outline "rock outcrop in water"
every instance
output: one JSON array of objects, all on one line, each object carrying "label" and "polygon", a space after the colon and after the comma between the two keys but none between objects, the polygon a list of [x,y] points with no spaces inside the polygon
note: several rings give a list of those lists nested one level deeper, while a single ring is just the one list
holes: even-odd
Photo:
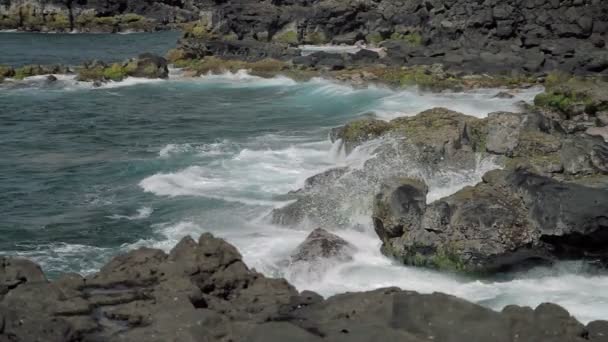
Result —
[{"label": "rock outcrop in water", "polygon": [[[388,122],[372,119],[358,120],[332,130],[330,137],[334,142],[343,144],[346,153],[360,153],[363,148],[371,156],[361,168],[330,170],[313,177],[306,187],[289,195],[297,201],[273,211],[273,222],[288,226],[322,224],[327,227],[353,226],[358,222],[349,219],[371,212],[374,227],[383,244],[384,253],[408,264],[469,272],[487,273],[563,260],[584,259],[602,266],[607,266],[608,206],[608,143],[602,134],[608,126],[602,119],[606,110],[606,83],[598,80],[566,79],[548,84],[546,92],[538,95],[535,106],[524,106],[522,113],[495,112],[482,120],[441,108],[425,111],[415,116],[399,118]],[[453,190],[453,194],[444,198],[428,198],[429,188],[444,188],[454,174],[464,179],[461,183],[477,185]],[[497,164],[488,169],[501,168],[505,171],[492,171],[477,179],[480,160],[489,160]]]},{"label": "rock outcrop in water", "polygon": [[551,263],[558,259],[586,259],[605,264],[608,259],[608,251],[605,247],[608,243],[608,190],[591,188],[571,183],[564,183],[522,170],[509,171],[491,171],[484,176],[483,182],[473,187],[467,187],[448,197],[427,204],[423,185],[413,186],[411,181],[400,181],[396,187],[388,187],[377,196],[374,214],[374,226],[384,243],[383,250],[408,264],[463,271],[487,273],[545,262]]},{"label": "rock outcrop in water", "polygon": [[305,341],[486,341],[604,341],[608,333],[608,321],[597,321],[582,325],[562,308],[553,304],[543,304],[534,309],[509,305],[500,313],[441,293],[423,294],[390,288],[360,293],[348,293],[325,299],[310,291],[299,292],[284,280],[267,278],[247,268],[236,248],[208,234],[203,234],[198,242],[186,237],[168,254],[159,250],[142,248],[114,258],[96,274],[84,278],[75,274],[66,274],[50,283],[36,264],[25,260],[0,258],[0,340],[24,342],[129,341]]},{"label": "rock outcrop in water", "polygon": [[92,82],[97,86],[109,81],[121,81],[128,77],[133,77],[153,79],[167,79],[169,73],[167,60],[163,57],[148,53],[145,53],[121,63],[115,63],[109,64],[97,60],[88,62],[76,67],[70,67],[62,65],[27,65],[15,68],[0,65],[0,84],[8,78],[15,80],[22,80],[28,77],[44,75],[49,75],[50,79],[58,80],[54,75],[67,75],[76,74],[76,81]]}]

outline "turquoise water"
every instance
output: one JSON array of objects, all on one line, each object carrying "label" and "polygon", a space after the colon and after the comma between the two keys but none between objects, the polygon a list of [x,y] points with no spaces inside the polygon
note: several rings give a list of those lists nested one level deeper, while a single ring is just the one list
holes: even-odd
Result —
[{"label": "turquoise water", "polygon": [[[369,209],[364,200],[374,194],[347,195],[342,210],[356,209],[351,226],[334,231],[358,247],[354,261],[311,273],[292,268],[283,261],[313,227],[305,225],[288,228],[271,225],[268,215],[272,209],[286,204],[284,194],[301,186],[306,177],[337,165],[357,166],[373,157],[373,143],[347,156],[327,140],[329,129],[357,117],[373,115],[384,119],[413,114],[439,105],[481,117],[498,110],[516,110],[515,102],[532,99],[537,90],[522,91],[515,99],[493,99],[496,89],[463,94],[424,94],[413,90],[395,91],[380,87],[355,88],[321,79],[298,83],[286,78],[260,79],[243,72],[195,78],[183,78],[177,70],[172,70],[169,80],[130,79],[96,88],[63,75],[53,84],[40,77],[0,84],[0,254],[24,256],[39,262],[52,278],[61,272],[92,273],[113,255],[142,246],[170,249],[182,236],[211,232],[235,243],[249,265],[268,275],[285,277],[301,289],[312,289],[325,295],[390,286],[425,292],[442,290],[498,309],[508,304],[536,305],[543,301],[559,302],[584,321],[608,316],[608,277],[587,275],[577,262],[510,276],[508,281],[482,281],[398,265],[379,254],[379,242],[371,226]],[[159,41],[153,36],[129,35],[124,47],[111,35],[65,35],[54,53],[52,44],[47,46],[48,54],[75,61],[83,58],[81,44],[93,44],[98,51],[118,50],[139,53],[159,44],[166,33],[159,33]],[[16,34],[0,34],[0,47],[11,41],[13,63],[40,63],[36,45],[53,35],[26,35],[22,46]],[[447,173],[448,182],[431,183],[431,194],[435,199],[479,180],[482,172],[496,165],[480,161],[479,170]]]}]

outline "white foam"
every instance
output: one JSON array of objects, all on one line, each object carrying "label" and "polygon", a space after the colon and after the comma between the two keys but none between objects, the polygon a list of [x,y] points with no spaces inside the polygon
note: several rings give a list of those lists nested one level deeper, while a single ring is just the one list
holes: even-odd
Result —
[{"label": "white foam", "polygon": [[494,97],[501,89],[480,89],[463,92],[426,93],[420,92],[414,88],[396,92],[390,96],[384,97],[376,107],[372,109],[377,116],[383,119],[389,120],[402,116],[412,116],[429,109],[436,107],[445,107],[449,109],[469,115],[481,118],[486,117],[489,113],[498,111],[515,112],[521,111],[517,104],[519,101],[531,102],[537,94],[544,90],[540,87],[535,87],[523,90],[516,90],[512,91],[514,98],[508,99],[498,98]]},{"label": "white foam", "polygon": [[149,207],[143,207],[139,208],[135,214],[131,215],[117,215],[117,214],[110,216],[110,218],[115,219],[137,220],[145,219],[149,217],[153,213],[153,209]]},{"label": "white foam", "polygon": [[23,250],[9,251],[7,255],[22,257],[32,260],[40,265],[43,269],[54,272],[61,273],[71,272],[77,266],[81,273],[86,275],[97,271],[106,262],[108,257],[115,253],[114,249],[79,244],[59,243],[54,243],[46,245],[26,246],[21,245],[16,247],[24,247],[28,250]]},{"label": "white foam", "polygon": [[206,82],[225,85],[236,88],[251,87],[270,87],[293,86],[299,85],[296,81],[290,78],[280,75],[270,78],[264,78],[252,75],[245,69],[234,72],[227,71],[220,74],[209,73],[200,77],[200,79]]}]

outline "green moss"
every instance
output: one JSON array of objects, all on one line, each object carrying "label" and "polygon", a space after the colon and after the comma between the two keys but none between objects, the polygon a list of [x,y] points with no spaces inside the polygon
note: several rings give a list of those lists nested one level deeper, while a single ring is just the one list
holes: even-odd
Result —
[{"label": "green moss", "polygon": [[573,107],[579,105],[584,106],[586,112],[593,114],[598,110],[595,105],[592,99],[583,93],[565,92],[558,91],[552,92],[547,92],[537,95],[534,100],[534,104],[539,107],[543,107],[553,109],[565,114],[568,115],[572,114]]},{"label": "green moss", "polygon": [[125,14],[120,17],[120,21],[124,23],[133,23],[137,22],[146,21],[146,18],[140,15],[133,13],[128,13],[126,14]]},{"label": "green moss", "polygon": [[299,42],[297,32],[296,32],[292,30],[288,30],[277,34],[273,37],[273,40],[280,43],[288,44],[293,45],[297,45]]},{"label": "green moss", "polygon": [[222,36],[221,39],[227,41],[234,41],[238,40],[238,35],[236,33],[232,32],[229,32],[231,33]]},{"label": "green moss", "polygon": [[471,272],[474,271],[463,262],[455,251],[455,248],[449,246],[435,250],[432,254],[425,255],[419,252],[422,248],[414,246],[408,249],[411,251],[403,257],[403,263],[409,265],[420,267],[424,267],[437,269],[445,271],[462,272]]},{"label": "green moss", "polygon": [[38,28],[44,25],[44,21],[42,13],[38,11],[38,9],[28,4],[20,7],[20,14],[23,26],[27,27]]},{"label": "green moss", "polygon": [[103,78],[109,80],[116,81],[120,81],[124,79],[127,75],[125,69],[122,65],[118,63],[115,63],[110,66],[104,69],[103,70]]},{"label": "green moss", "polygon": [[342,132],[341,137],[345,142],[359,142],[367,140],[371,138],[378,137],[390,129],[390,124],[386,122],[381,120],[369,119],[363,119],[355,121],[349,123],[344,127],[344,131]]},{"label": "green moss", "polygon": [[48,24],[49,27],[55,30],[69,30],[70,28],[70,22],[69,17],[62,13],[55,13],[51,18],[51,19]]},{"label": "green moss", "polygon": [[130,60],[123,68],[124,72],[129,75],[135,73],[138,67],[137,62],[133,60]]},{"label": "green moss", "polygon": [[306,43],[309,43],[315,45],[320,45],[324,44],[328,42],[328,40],[326,36],[323,32],[317,31],[313,32],[311,32],[307,33],[304,39]]},{"label": "green moss", "polygon": [[414,46],[418,46],[422,45],[422,36],[418,33],[417,32],[405,34],[395,32],[391,35],[390,39],[395,40],[401,40],[405,41],[411,45]]},{"label": "green moss", "polygon": [[16,18],[20,18],[18,14],[13,16],[11,15],[4,17],[0,17],[0,28],[9,29],[17,29],[20,25],[19,20]]},{"label": "green moss", "polygon": [[368,34],[365,38],[366,42],[376,45],[383,41],[384,39],[384,37],[379,33],[376,32]]},{"label": "green moss", "polygon": [[147,64],[143,69],[143,73],[146,75],[155,75],[157,71],[157,69],[155,65],[153,64]]},{"label": "green moss", "polygon": [[115,26],[120,22],[120,18],[115,16],[108,16],[104,17],[95,17],[93,21],[93,23],[94,23],[100,26],[107,26],[111,27]]},{"label": "green moss", "polygon": [[463,261],[459,258],[457,254],[451,251],[445,249],[441,249],[436,252],[429,260],[431,265],[440,270],[455,271],[460,272],[464,272],[468,271],[468,268]]},{"label": "green moss", "polygon": [[76,25],[80,27],[84,27],[89,25],[95,20],[95,16],[94,13],[88,12],[84,12],[86,13],[82,13],[76,17],[74,21]]},{"label": "green moss", "polygon": [[89,68],[84,68],[84,67],[77,70],[78,74],[77,79],[80,81],[100,81],[104,79],[104,68],[100,66]]},{"label": "green moss", "polygon": [[553,72],[549,73],[545,79],[545,87],[548,89],[555,87],[568,82],[572,77],[572,76],[565,73],[564,72],[556,71],[557,72]]},{"label": "green moss", "polygon": [[480,120],[476,122],[471,122],[469,125],[469,130],[471,143],[475,152],[479,152],[482,153],[486,152],[487,138],[488,133],[487,132],[487,126],[486,121]]},{"label": "green moss", "polygon": [[209,33],[207,29],[205,27],[199,26],[194,26],[191,31],[191,34],[196,38],[205,38],[209,37]]},{"label": "green moss", "polygon": [[25,79],[23,78],[39,75],[42,73],[40,66],[36,65],[27,65],[15,69],[14,72],[14,78],[20,80]]}]

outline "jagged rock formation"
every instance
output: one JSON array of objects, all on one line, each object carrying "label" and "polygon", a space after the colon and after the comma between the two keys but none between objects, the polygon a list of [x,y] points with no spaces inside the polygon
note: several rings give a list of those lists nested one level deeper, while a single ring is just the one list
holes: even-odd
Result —
[{"label": "jagged rock formation", "polygon": [[[608,5],[599,0],[564,1],[554,0],[525,1],[521,0],[498,1],[412,0],[357,1],[353,0],[320,0],[316,1],[231,1],[213,8],[209,20],[205,20],[196,33],[187,35],[182,42],[182,48],[188,56],[199,58],[210,55],[231,58],[274,58],[293,59],[294,63],[307,67],[342,68],[356,63],[353,59],[385,64],[414,65],[440,63],[451,69],[472,72],[512,72],[535,73],[540,71],[557,70],[580,73],[604,72],[608,67],[608,55],[604,48],[608,26]],[[372,45],[384,47],[385,55],[366,50],[365,56],[329,54],[320,52],[306,57],[294,57],[295,52],[289,48],[302,44],[353,44],[360,40]]]},{"label": "jagged rock formation", "polygon": [[[347,153],[362,147],[370,149],[372,157],[359,169],[333,169],[312,177],[304,188],[288,195],[296,201],[273,211],[274,223],[290,226],[311,222],[329,227],[352,226],[349,216],[372,213],[374,227],[383,244],[383,253],[409,264],[469,272],[489,273],[509,269],[553,262],[562,259],[585,259],[605,267],[608,260],[608,250],[604,247],[608,241],[608,143],[601,134],[608,126],[603,120],[607,107],[605,82],[573,78],[549,82],[546,92],[536,96],[537,107],[527,106],[522,113],[496,112],[481,120],[442,108],[429,110],[412,117],[405,117],[386,122],[373,119],[357,120],[332,130],[330,138],[343,144]],[[429,181],[437,183],[442,171],[459,173],[474,172],[478,158],[494,158],[505,170],[488,172],[480,184],[462,189],[445,198],[427,198]],[[362,208],[352,208],[354,202]]]},{"label": "jagged rock formation", "polygon": [[473,187],[467,187],[450,196],[427,205],[424,186],[413,186],[411,180],[404,180],[391,187],[386,187],[376,198],[374,214],[374,227],[384,243],[383,251],[409,264],[470,272],[492,272],[546,262],[551,263],[558,259],[586,259],[602,263],[608,261],[608,251],[605,247],[608,242],[608,191],[569,183],[563,183],[522,170],[509,171],[491,171],[484,176],[483,182]]},{"label": "jagged rock formation", "polygon": [[534,309],[509,305],[501,312],[496,312],[451,296],[437,293],[424,295],[392,288],[334,296],[326,300],[311,291],[299,292],[282,279],[269,279],[247,268],[237,250],[228,243],[204,233],[197,242],[185,237],[168,255],[159,250],[142,248],[114,258],[96,274],[85,278],[75,274],[67,274],[50,283],[37,265],[27,260],[0,258],[0,340],[24,342],[129,341],[297,341],[436,341],[441,342],[490,341],[604,341],[608,331],[608,321],[594,321],[585,326],[572,318],[566,310],[554,304],[543,304]]},{"label": "jagged rock formation", "polygon": [[[90,31],[113,32],[128,30],[146,31],[167,28],[181,23],[196,22],[180,46],[188,56],[200,58],[208,55],[244,59],[274,58],[289,59],[306,66],[322,66],[336,68],[359,61],[401,65],[413,65],[441,63],[449,68],[473,72],[507,72],[514,71],[532,73],[548,70],[561,70],[579,73],[604,72],[608,67],[608,54],[605,49],[608,29],[608,6],[603,0],[539,0],[535,1],[515,0],[502,1],[428,0],[334,0],[246,1],[240,0],[148,1],[130,0],[126,1],[18,0],[3,0],[0,4],[0,29],[12,29],[54,31]],[[370,51],[354,57],[320,53],[301,59],[298,52],[290,48],[302,44],[353,44],[358,41],[384,47],[385,55]]]}]

